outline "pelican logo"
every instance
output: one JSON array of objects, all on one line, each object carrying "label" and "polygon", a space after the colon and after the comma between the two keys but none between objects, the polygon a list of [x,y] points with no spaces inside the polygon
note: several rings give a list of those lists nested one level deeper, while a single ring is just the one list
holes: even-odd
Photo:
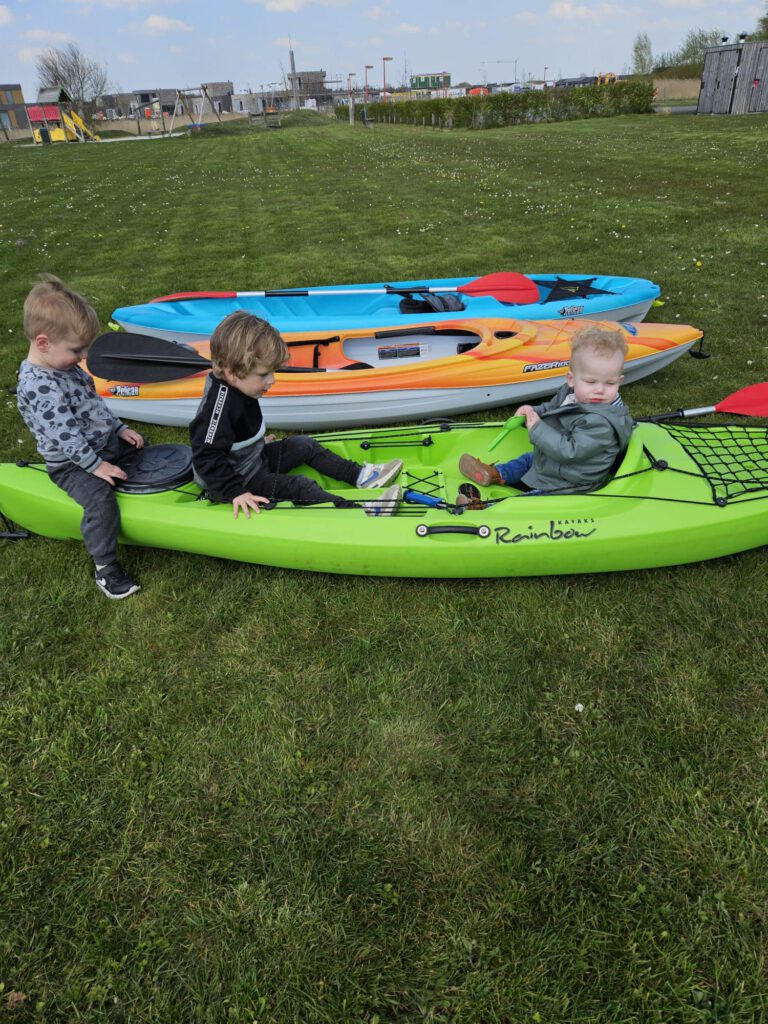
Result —
[{"label": "pelican logo", "polygon": [[563,317],[570,317],[580,315],[584,310],[584,304],[580,305],[576,305],[564,306],[557,311]]},{"label": "pelican logo", "polygon": [[140,389],[139,385],[117,385],[108,389],[110,390],[108,391],[116,397],[127,398],[139,397]]}]

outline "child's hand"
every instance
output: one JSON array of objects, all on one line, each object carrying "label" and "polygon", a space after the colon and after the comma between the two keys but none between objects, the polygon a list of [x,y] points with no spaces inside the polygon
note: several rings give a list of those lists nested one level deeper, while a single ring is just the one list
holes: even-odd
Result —
[{"label": "child's hand", "polygon": [[143,447],[145,442],[143,436],[139,433],[131,428],[125,427],[118,434],[118,436],[131,445],[139,449]]},{"label": "child's hand", "polygon": [[514,416],[527,416],[528,412],[532,411],[532,406],[528,404],[524,404],[516,409]]},{"label": "child's hand", "polygon": [[267,444],[275,442],[277,439],[276,435],[272,434],[268,434],[264,439],[264,443]]},{"label": "child's hand", "polygon": [[531,406],[525,406],[522,413],[525,417],[526,429],[530,430],[536,423],[540,422],[540,417]]},{"label": "child's hand", "polygon": [[245,492],[232,500],[234,518],[237,518],[240,510],[244,510],[246,518],[250,518],[250,510],[254,510],[257,514],[261,512],[260,504],[270,504],[270,499],[260,496],[255,495],[249,492]]},{"label": "child's hand", "polygon": [[123,469],[104,460],[98,466],[93,472],[93,475],[105,481],[113,487],[116,480],[123,480],[127,479],[127,474]]}]

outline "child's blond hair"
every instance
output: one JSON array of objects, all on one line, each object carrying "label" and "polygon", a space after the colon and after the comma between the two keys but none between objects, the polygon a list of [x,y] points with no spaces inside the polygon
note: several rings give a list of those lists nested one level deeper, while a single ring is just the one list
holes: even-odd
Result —
[{"label": "child's blond hair", "polygon": [[289,360],[289,350],[279,332],[268,322],[248,312],[241,310],[229,314],[216,328],[210,338],[210,351],[213,373],[220,377],[226,369],[236,378],[243,379],[259,365],[271,373]]},{"label": "child's blond hair", "polygon": [[580,353],[587,349],[593,351],[598,355],[608,357],[621,354],[622,364],[626,356],[628,349],[625,333],[620,327],[609,327],[599,324],[591,324],[582,328],[574,335],[571,345],[571,368],[577,363]]},{"label": "child's blond hair", "polygon": [[64,340],[68,333],[74,333],[82,342],[90,344],[99,333],[99,321],[96,312],[85,298],[67,287],[61,280],[51,274],[40,274],[38,283],[33,286],[24,303],[24,332],[30,342],[40,335],[45,335],[54,343]]}]

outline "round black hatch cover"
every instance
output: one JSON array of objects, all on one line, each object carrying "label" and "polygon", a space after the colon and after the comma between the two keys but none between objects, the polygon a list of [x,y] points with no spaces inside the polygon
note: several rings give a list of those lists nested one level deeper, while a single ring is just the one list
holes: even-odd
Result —
[{"label": "round black hatch cover", "polygon": [[116,482],[115,489],[120,492],[138,494],[151,494],[169,490],[191,481],[193,477],[191,447],[180,444],[158,444],[131,451],[115,462],[128,474],[128,479]]}]

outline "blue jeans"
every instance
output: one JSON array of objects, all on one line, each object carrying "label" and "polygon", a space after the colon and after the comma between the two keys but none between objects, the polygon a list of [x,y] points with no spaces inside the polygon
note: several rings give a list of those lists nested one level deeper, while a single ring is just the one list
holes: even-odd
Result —
[{"label": "blue jeans", "polygon": [[513,486],[518,483],[522,478],[531,468],[533,461],[533,452],[529,451],[509,462],[496,464],[498,470],[504,483],[509,486]]}]

